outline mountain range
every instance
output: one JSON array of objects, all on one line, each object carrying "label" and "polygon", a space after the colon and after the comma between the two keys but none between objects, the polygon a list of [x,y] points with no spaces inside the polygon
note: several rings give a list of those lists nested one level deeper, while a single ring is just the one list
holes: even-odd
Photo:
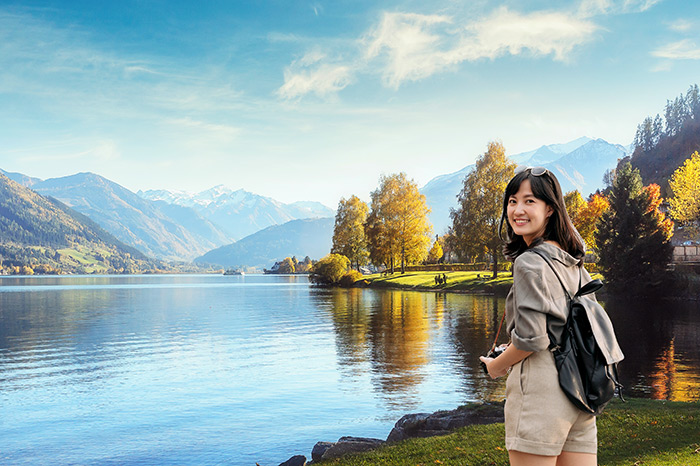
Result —
[{"label": "mountain range", "polygon": [[[508,157],[519,165],[534,166],[543,166],[553,172],[559,181],[564,193],[577,189],[585,197],[603,187],[603,177],[606,171],[615,168],[619,160],[630,154],[632,148],[610,143],[602,139],[583,137],[567,143],[544,145],[537,149]],[[462,189],[465,177],[476,167],[472,164],[452,173],[438,176],[429,181],[420,190],[426,197],[426,202],[431,209],[430,219],[435,233],[444,234],[451,225],[450,208],[457,208],[457,196]]]},{"label": "mountain range", "polygon": [[[310,201],[287,204],[240,189],[235,191],[221,185],[195,194],[182,191],[152,190],[133,192],[107,179],[92,173],[81,173],[65,177],[43,180],[18,173],[3,172],[10,178],[40,194],[54,199],[91,219],[121,242],[158,259],[207,262],[228,266],[249,266],[268,267],[277,260],[293,255],[318,259],[330,251],[334,210],[319,203]],[[583,137],[564,144],[545,145],[535,150],[510,156],[516,163],[532,166],[545,166],[557,175],[565,192],[577,189],[585,196],[601,187],[604,171],[615,167],[619,159],[628,155],[630,149],[601,140]],[[457,206],[456,197],[461,190],[465,176],[475,168],[473,164],[455,172],[435,177],[421,189],[432,212],[431,219],[436,233],[443,234],[450,225],[449,209]],[[297,220],[315,218],[304,223]]]},{"label": "mountain range", "polygon": [[335,211],[318,202],[304,201],[287,204],[282,203],[274,199],[248,192],[242,189],[232,190],[221,185],[195,194],[182,191],[156,190],[139,191],[137,195],[152,201],[160,201],[194,209],[202,216],[218,226],[229,235],[232,239],[237,240],[270,226],[281,224],[297,219],[334,216]]},{"label": "mountain range", "polygon": [[77,212],[55,199],[43,196],[28,188],[0,174],[0,256],[4,267],[16,267],[31,264],[37,264],[66,272],[105,272],[142,271],[156,269],[156,264],[135,248],[126,245],[85,216]]},{"label": "mountain range", "polygon": [[275,262],[287,257],[295,256],[300,260],[306,256],[317,259],[326,255],[331,251],[334,221],[334,217],[293,220],[280,225],[273,225],[246,237],[235,243],[215,249],[195,259],[195,263],[219,265],[225,267],[245,267],[270,268]]}]

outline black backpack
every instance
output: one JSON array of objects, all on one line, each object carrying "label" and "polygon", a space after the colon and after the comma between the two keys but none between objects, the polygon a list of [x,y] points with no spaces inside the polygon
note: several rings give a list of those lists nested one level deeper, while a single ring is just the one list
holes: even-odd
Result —
[{"label": "black backpack", "polygon": [[562,389],[571,402],[582,411],[598,416],[617,391],[622,401],[622,386],[619,382],[617,362],[609,364],[602,352],[592,330],[588,315],[590,311],[605,313],[604,309],[595,301],[584,296],[599,290],[604,284],[598,279],[593,280],[582,287],[579,280],[579,290],[572,298],[561,278],[546,255],[535,249],[530,250],[541,256],[550,267],[562,286],[567,297],[569,312],[561,339],[558,343],[547,327],[550,340],[550,350],[553,354],[559,375],[559,382]]}]

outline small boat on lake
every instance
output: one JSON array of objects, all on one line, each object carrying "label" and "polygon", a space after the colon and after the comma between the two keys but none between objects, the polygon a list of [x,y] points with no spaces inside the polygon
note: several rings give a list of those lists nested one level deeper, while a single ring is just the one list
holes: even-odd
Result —
[{"label": "small boat on lake", "polygon": [[224,272],[224,275],[241,275],[241,276],[245,275],[245,272],[239,269],[229,269]]}]

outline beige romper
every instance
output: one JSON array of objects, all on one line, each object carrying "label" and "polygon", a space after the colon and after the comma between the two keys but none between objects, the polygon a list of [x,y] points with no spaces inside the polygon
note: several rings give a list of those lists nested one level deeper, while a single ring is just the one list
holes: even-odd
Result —
[{"label": "beige romper", "polygon": [[[553,317],[550,322],[550,328],[557,337],[561,334],[568,310],[566,297],[560,283],[543,258],[533,253],[524,253],[516,259],[513,266],[514,284],[506,300],[507,330],[515,347],[524,351],[534,351],[531,355],[513,366],[506,385],[505,424],[507,449],[547,456],[557,456],[563,451],[590,453],[597,453],[597,433],[595,416],[581,411],[570,402],[559,386],[558,375],[553,356],[548,348],[550,342],[547,332],[547,314]],[[544,243],[536,246],[548,255],[572,295],[578,290],[580,269],[575,258],[554,245]],[[590,281],[590,275],[583,269],[583,283]]]}]

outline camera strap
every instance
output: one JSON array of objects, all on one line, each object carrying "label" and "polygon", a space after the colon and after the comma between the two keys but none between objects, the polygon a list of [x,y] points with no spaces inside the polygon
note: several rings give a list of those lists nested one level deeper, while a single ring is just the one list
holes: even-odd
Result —
[{"label": "camera strap", "polygon": [[500,334],[505,318],[505,309],[499,325],[497,333],[492,346],[491,351],[495,350],[495,349],[497,345],[498,338]]}]

